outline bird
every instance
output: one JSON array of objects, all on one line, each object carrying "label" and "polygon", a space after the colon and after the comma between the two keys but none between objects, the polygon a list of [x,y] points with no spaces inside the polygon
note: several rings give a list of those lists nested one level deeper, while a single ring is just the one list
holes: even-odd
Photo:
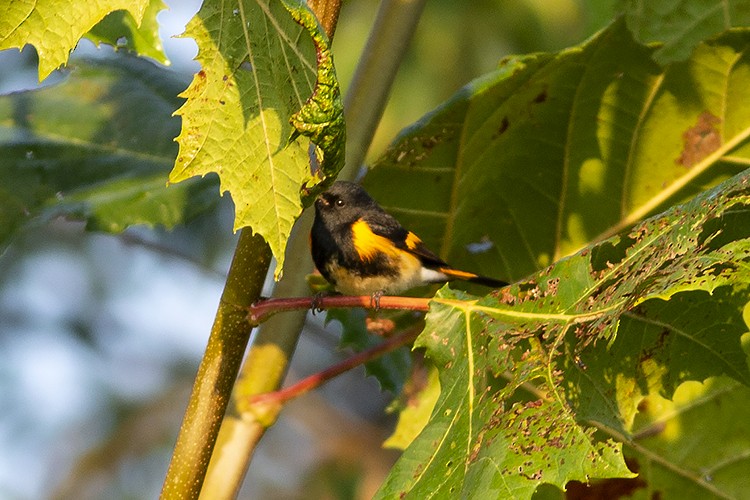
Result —
[{"label": "bird", "polygon": [[312,258],[317,269],[336,291],[344,295],[362,295],[381,296],[385,294],[397,294],[417,286],[454,280],[462,280],[494,288],[502,288],[509,283],[454,268],[429,249],[416,234],[404,228],[393,216],[388,213],[358,184],[346,181],[336,181],[315,199],[315,216],[310,236]]}]

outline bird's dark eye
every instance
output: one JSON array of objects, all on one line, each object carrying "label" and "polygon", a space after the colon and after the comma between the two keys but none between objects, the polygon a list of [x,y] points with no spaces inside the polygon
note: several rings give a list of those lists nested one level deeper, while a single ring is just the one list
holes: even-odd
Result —
[{"label": "bird's dark eye", "polygon": [[345,204],[344,200],[340,199],[338,199],[335,201],[335,205],[338,207],[343,207]]}]

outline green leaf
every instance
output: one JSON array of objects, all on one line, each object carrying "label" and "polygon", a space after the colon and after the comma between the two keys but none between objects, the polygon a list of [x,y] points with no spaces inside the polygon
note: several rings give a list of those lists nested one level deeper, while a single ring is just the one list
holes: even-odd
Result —
[{"label": "green leaf", "polygon": [[488,498],[528,498],[541,482],[562,485],[572,479],[585,480],[589,477],[619,477],[630,475],[620,456],[620,447],[612,442],[599,443],[593,436],[593,430],[577,426],[573,413],[562,400],[550,398],[521,401],[505,406],[505,402],[521,384],[544,378],[539,391],[546,394],[559,382],[558,376],[549,377],[545,368],[546,357],[541,349],[528,353],[515,380],[505,386],[499,376],[503,370],[499,357],[508,356],[509,350],[502,351],[502,332],[488,314],[471,312],[472,302],[461,302],[468,297],[445,290],[438,295],[427,317],[427,325],[417,345],[425,348],[440,372],[441,393],[428,424],[391,471],[377,498],[458,498],[472,496],[472,491],[480,491]]},{"label": "green leaf", "polygon": [[644,44],[658,42],[663,45],[653,53],[654,60],[661,64],[686,60],[699,43],[732,28],[745,27],[750,26],[750,0],[684,0],[677,2],[670,0],[628,0],[625,6],[625,14],[628,26],[637,40]]},{"label": "green leaf", "polygon": [[653,394],[642,402],[634,430],[636,438],[626,455],[640,473],[639,479],[646,485],[634,498],[744,498],[750,490],[750,437],[744,424],[750,420],[750,388],[723,377],[709,379],[703,383],[689,382],[682,384],[675,393],[672,402]]},{"label": "green leaf", "polygon": [[750,385],[746,356],[741,347],[740,338],[748,329],[742,319],[742,311],[750,297],[746,288],[736,286],[718,288],[711,294],[704,291],[681,292],[667,300],[655,299],[647,301],[621,316],[618,335],[611,345],[597,344],[565,363],[565,378],[571,390],[571,397],[577,398],[580,418],[599,422],[618,432],[629,432],[644,397],[652,395],[669,398],[681,383],[690,380],[704,380],[713,375],[726,374],[746,385]]},{"label": "green leaf", "polygon": [[391,436],[382,445],[386,448],[406,449],[417,437],[427,424],[440,394],[440,384],[437,370],[431,366],[428,371],[427,380],[421,383],[422,387],[416,387],[409,396],[404,407],[400,412],[398,422]]},{"label": "green leaf", "polygon": [[0,50],[11,48],[21,49],[27,44],[34,45],[39,56],[39,77],[40,81],[47,77],[51,72],[67,62],[69,54],[75,47],[82,36],[89,31],[108,14],[117,10],[124,10],[130,13],[136,25],[140,24],[150,4],[150,0],[88,0],[84,2],[73,0],[42,0],[31,2],[19,0],[11,0],[0,7]]},{"label": "green leaf", "polygon": [[[463,497],[477,490],[490,497],[529,498],[539,484],[548,483],[563,489],[568,481],[630,476],[621,455],[623,434],[609,426],[615,420],[623,433],[627,415],[612,402],[621,401],[628,412],[633,382],[645,382],[644,392],[654,390],[669,394],[669,388],[686,379],[725,375],[749,382],[750,372],[740,338],[746,330],[738,303],[747,302],[747,284],[750,280],[750,170],[685,203],[635,226],[626,236],[614,237],[560,261],[499,295],[477,299],[444,288],[433,300],[424,333],[417,340],[440,371],[441,393],[428,425],[402,456],[379,493],[379,498]],[[632,357],[607,370],[600,364],[590,368],[605,349],[621,349],[612,355],[619,360],[624,348],[631,349]],[[717,314],[734,313],[734,318],[681,316],[685,309]],[[725,295],[713,309],[703,309],[712,293]],[[675,367],[681,372],[666,376],[664,368]],[[662,302],[676,299],[673,307]]]},{"label": "green leaf", "polygon": [[177,152],[173,139],[179,130],[179,120],[171,116],[179,104],[175,95],[185,84],[172,73],[148,62],[128,57],[119,57],[109,62],[77,62],[68,78],[57,85],[0,97],[0,243],[3,248],[14,233],[26,225],[60,215],[86,220],[89,228],[108,231],[120,231],[132,224],[160,225],[170,228],[214,204],[215,183],[202,181],[166,188],[167,175]]},{"label": "green leaf", "polygon": [[128,49],[139,55],[147,56],[163,64],[170,64],[164,51],[159,34],[159,25],[156,18],[159,12],[167,8],[162,0],[151,0],[140,23],[128,12],[123,10],[114,11],[109,14],[90,30],[85,36],[97,45],[104,43],[110,44],[117,49]]},{"label": "green leaf", "polygon": [[[358,352],[374,347],[383,342],[382,337],[369,332],[365,322],[367,312],[363,309],[344,310],[340,309],[332,309],[326,312],[326,324],[334,320],[340,322],[343,328],[340,344],[343,348],[352,348]],[[379,357],[365,364],[367,374],[375,377],[380,384],[382,389],[389,391],[394,395],[400,394],[404,381],[408,375],[411,363],[408,347],[403,347]]]},{"label": "green leaf", "polygon": [[580,47],[569,49],[556,55],[542,54],[509,58],[494,72],[471,83],[444,105],[404,132],[369,172],[364,183],[371,195],[451,264],[464,269],[513,281],[548,265],[594,241],[616,234],[647,216],[687,199],[744,169],[750,160],[750,149],[744,145],[750,133],[750,112],[745,104],[750,98],[750,33],[732,33],[710,43],[700,44],[689,60],[662,68],[652,61],[652,50],[633,41],[623,22],[617,22]]},{"label": "green leaf", "polygon": [[[298,140],[289,140],[298,134],[289,122],[292,115],[304,110],[296,119],[320,118],[306,103],[312,94],[316,79],[316,52],[307,30],[314,35],[321,59],[330,60],[324,36],[317,25],[313,28],[308,14],[301,14],[301,2],[289,2],[295,15],[305,23],[306,29],[296,23],[282,2],[265,0],[224,3],[209,0],[203,3],[200,12],[189,22],[185,35],[195,39],[199,48],[198,59],[202,68],[183,95],[188,101],[177,112],[183,119],[183,127],[178,139],[180,150],[169,181],[175,183],[191,177],[216,172],[221,180],[221,190],[230,192],[235,204],[235,229],[249,226],[267,240],[277,261],[277,278],[282,270],[286,242],[292,226],[302,210],[300,189],[311,180],[307,147]],[[317,87],[311,102],[337,96],[331,66],[324,65],[317,76],[318,84],[327,87],[326,92]],[[339,113],[340,100],[326,110]],[[329,137],[319,130],[315,138]]]},{"label": "green leaf", "polygon": [[320,179],[333,178],[343,166],[345,151],[345,125],[340,90],[336,76],[329,40],[314,14],[307,7],[305,2],[298,0],[284,0],[284,4],[294,19],[308,31],[315,45],[317,56],[317,77],[314,91],[302,108],[289,119],[299,133],[311,139],[322,151],[323,157],[320,163]]}]

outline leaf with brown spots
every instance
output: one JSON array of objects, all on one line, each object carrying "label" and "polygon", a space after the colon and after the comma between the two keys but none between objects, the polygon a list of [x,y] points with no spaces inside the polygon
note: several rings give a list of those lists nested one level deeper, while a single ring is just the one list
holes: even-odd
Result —
[{"label": "leaf with brown spots", "polygon": [[750,31],[731,33],[697,46],[689,60],[662,68],[651,59],[655,49],[635,42],[623,21],[617,21],[584,44],[556,54],[536,54],[509,58],[498,70],[478,78],[409,129],[376,162],[364,181],[369,193],[448,262],[460,268],[511,281],[522,278],[598,240],[617,234],[646,218],[694,196],[745,169],[750,162],[750,112]]},{"label": "leaf with brown spots", "polygon": [[718,149],[721,145],[721,135],[720,131],[717,127],[721,124],[721,119],[707,111],[705,111],[699,115],[696,125],[690,128],[683,133],[684,148],[677,162],[685,167],[690,168]]},{"label": "leaf with brown spots", "polygon": [[[660,406],[638,405],[645,398],[672,397],[688,384],[721,376],[750,386],[750,371],[741,339],[748,329],[741,314],[750,297],[750,170],[686,203],[640,223],[622,237],[613,237],[558,262],[510,288],[506,294],[476,298],[444,287],[432,301],[424,332],[416,342],[438,369],[441,391],[430,418],[418,438],[408,447],[381,489],[378,498],[465,498],[480,490],[486,498],[528,498],[544,482],[562,488],[571,481],[587,482],[596,478],[631,478],[623,458],[623,447],[632,446],[631,437],[644,427],[637,416]],[[738,487],[736,481],[718,485],[697,479],[695,487],[706,494],[726,493]],[[717,468],[728,457],[740,456],[748,447],[726,454],[706,454],[705,466]],[[661,453],[657,458],[672,462],[658,464],[666,470],[679,454]],[[684,461],[678,465],[694,475],[701,470]],[[702,435],[696,427],[690,437]],[[643,448],[633,447],[642,456]]]}]

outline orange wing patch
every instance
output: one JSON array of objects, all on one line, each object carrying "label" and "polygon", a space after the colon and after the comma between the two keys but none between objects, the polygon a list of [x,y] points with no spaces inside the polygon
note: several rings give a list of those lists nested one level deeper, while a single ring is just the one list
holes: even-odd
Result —
[{"label": "orange wing patch", "polygon": [[440,268],[437,270],[450,277],[460,279],[468,279],[477,278],[479,275],[472,273],[450,268]]},{"label": "orange wing patch", "polygon": [[375,234],[363,219],[358,219],[352,226],[353,244],[360,258],[365,261],[369,261],[374,259],[377,254],[384,253],[390,256],[398,257],[402,251],[396,247],[392,241],[385,237]]}]

